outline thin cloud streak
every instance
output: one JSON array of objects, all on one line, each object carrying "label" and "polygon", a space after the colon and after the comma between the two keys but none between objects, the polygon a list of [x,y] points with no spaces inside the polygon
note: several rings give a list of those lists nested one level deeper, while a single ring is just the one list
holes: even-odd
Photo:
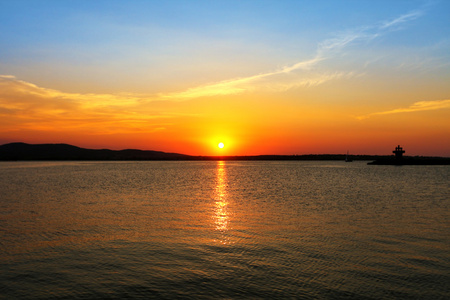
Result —
[{"label": "thin cloud streak", "polygon": [[423,15],[423,12],[418,10],[416,10],[409,13],[403,15],[393,20],[384,22],[380,27],[382,29],[386,29],[391,28],[410,21],[414,20]]},{"label": "thin cloud streak", "polygon": [[410,107],[404,108],[400,108],[392,110],[381,112],[372,113],[364,116],[360,116],[356,118],[360,120],[366,119],[373,116],[379,115],[383,115],[403,113],[414,112],[434,110],[442,109],[446,109],[450,108],[450,99],[446,99],[444,100],[421,101],[413,103]]},{"label": "thin cloud streak", "polygon": [[222,81],[214,84],[209,84],[193,88],[190,88],[183,92],[178,92],[165,94],[161,93],[157,97],[164,99],[183,100],[207,96],[229,95],[242,93],[254,89],[248,85],[263,79],[277,75],[281,75],[290,73],[293,71],[302,69],[304,70],[308,70],[323,59],[316,56],[316,58],[307,61],[303,61],[274,72],[265,73],[247,77]]},{"label": "thin cloud streak", "polygon": [[[281,70],[259,74],[247,77],[232,79],[187,89],[185,91],[169,93],[160,93],[157,97],[162,99],[181,100],[209,96],[232,95],[254,90],[258,88],[257,83],[262,80],[279,75],[284,75],[298,71],[310,71],[321,62],[332,57],[332,52],[340,50],[357,41],[369,41],[374,39],[397,27],[402,24],[415,20],[423,14],[423,11],[415,10],[388,21],[382,22],[382,25],[367,27],[352,32],[348,32],[336,38],[329,39],[319,43],[315,56],[311,59],[298,62],[289,66],[285,66]],[[270,90],[276,90],[276,86],[283,86],[283,90],[306,85],[301,83],[309,80],[306,78],[311,75],[307,73],[296,83],[284,84],[276,81],[269,83],[265,83],[264,87]],[[329,80],[338,77],[329,76],[328,74],[324,74],[323,78],[329,77]],[[328,80],[318,80],[319,84],[326,82]]]},{"label": "thin cloud streak", "polygon": [[43,88],[28,82],[16,79],[16,77],[9,75],[0,75],[0,115],[2,131],[33,130],[58,131],[71,130],[85,130],[91,133],[99,134],[137,132],[153,132],[162,130],[170,125],[167,120],[193,115],[158,111],[154,110],[145,95],[125,94],[121,95],[105,94],[88,94],[66,93],[56,90]]}]

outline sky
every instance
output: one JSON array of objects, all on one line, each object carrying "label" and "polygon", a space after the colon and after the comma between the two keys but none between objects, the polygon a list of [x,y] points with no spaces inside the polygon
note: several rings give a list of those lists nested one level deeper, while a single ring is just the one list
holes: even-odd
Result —
[{"label": "sky", "polygon": [[450,1],[381,1],[285,1],[246,0],[188,1],[44,0],[38,1],[0,0],[0,144],[12,142],[43,143],[66,143],[86,148],[133,149],[154,150],[194,155],[325,154],[390,154],[399,143],[406,151],[406,155],[450,156]]}]

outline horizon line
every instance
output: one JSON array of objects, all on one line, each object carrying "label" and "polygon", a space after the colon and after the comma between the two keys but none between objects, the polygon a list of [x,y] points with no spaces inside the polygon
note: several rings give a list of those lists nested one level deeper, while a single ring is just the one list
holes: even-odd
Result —
[{"label": "horizon line", "polygon": [[[112,151],[127,151],[158,152],[166,154],[172,154],[195,158],[216,158],[220,161],[220,158],[246,158],[244,157],[252,158],[269,156],[276,157],[317,156],[337,156],[366,157],[387,157],[394,156],[391,154],[361,154],[339,153],[318,153],[296,154],[267,154],[245,155],[193,155],[181,153],[173,152],[168,152],[157,150],[144,149],[128,148],[116,150],[111,149],[107,148],[86,148],[66,143],[39,143],[35,144],[23,142],[8,142],[10,143],[1,144],[0,147],[7,145],[14,144],[22,144],[35,146],[44,145],[64,145],[86,150],[103,151],[101,150]],[[450,160],[450,156],[441,156],[419,155],[405,155],[405,157],[412,157],[449,158]]]}]

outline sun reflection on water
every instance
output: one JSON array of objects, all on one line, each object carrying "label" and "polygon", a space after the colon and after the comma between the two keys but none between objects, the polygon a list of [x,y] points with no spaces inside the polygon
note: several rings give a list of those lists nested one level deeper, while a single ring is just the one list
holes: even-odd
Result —
[{"label": "sun reflection on water", "polygon": [[220,160],[217,164],[216,186],[215,189],[215,213],[214,217],[215,223],[215,229],[223,233],[227,231],[229,228],[228,197],[227,196],[227,177],[225,169],[225,162]]}]

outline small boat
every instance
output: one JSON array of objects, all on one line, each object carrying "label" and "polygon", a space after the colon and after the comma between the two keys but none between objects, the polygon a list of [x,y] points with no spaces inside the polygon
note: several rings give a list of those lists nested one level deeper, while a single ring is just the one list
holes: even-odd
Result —
[{"label": "small boat", "polygon": [[349,155],[348,150],[347,152],[347,156],[346,154],[345,162],[352,162],[353,160]]}]

